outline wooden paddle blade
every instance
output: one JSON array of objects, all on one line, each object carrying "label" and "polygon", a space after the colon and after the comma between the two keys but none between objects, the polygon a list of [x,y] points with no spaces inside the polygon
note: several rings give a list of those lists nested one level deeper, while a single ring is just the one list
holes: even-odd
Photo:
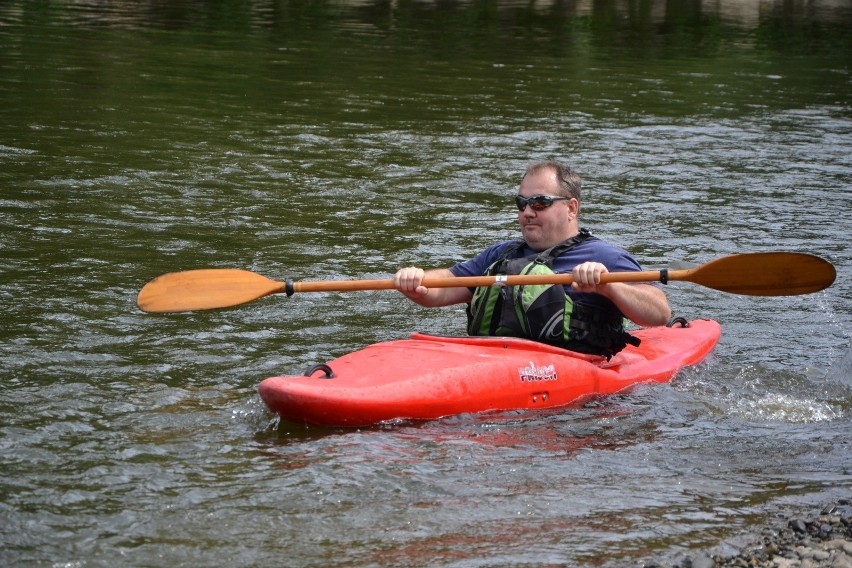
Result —
[{"label": "wooden paddle blade", "polygon": [[213,309],[230,307],[249,302],[273,293],[285,291],[285,284],[246,270],[234,269],[199,269],[165,274],[154,279],[145,285],[138,295],[137,304],[142,311],[156,313],[166,313]]},{"label": "wooden paddle blade", "polygon": [[670,272],[670,279],[688,281],[721,291],[738,294],[757,296],[776,296],[805,294],[820,291],[830,286],[836,278],[836,268],[829,262],[817,256],[801,253],[779,252],[762,252],[731,255],[717,259],[691,270]]}]

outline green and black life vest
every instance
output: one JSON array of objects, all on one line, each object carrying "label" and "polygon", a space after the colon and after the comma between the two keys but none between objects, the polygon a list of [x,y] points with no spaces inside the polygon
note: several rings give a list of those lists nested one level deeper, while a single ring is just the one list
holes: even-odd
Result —
[{"label": "green and black life vest", "polygon": [[[562,285],[483,286],[474,290],[472,300],[467,306],[468,332],[470,336],[509,336],[526,338],[583,353],[602,355],[608,358],[620,351],[628,344],[639,345],[639,340],[625,331],[625,317],[614,307],[608,310],[598,305],[590,306],[572,300]],[[518,241],[508,246],[501,257],[488,267],[486,275],[554,274],[552,267],[554,259],[587,239],[597,239],[583,228],[578,235],[556,246],[526,257],[513,258],[524,245],[524,241]]]}]

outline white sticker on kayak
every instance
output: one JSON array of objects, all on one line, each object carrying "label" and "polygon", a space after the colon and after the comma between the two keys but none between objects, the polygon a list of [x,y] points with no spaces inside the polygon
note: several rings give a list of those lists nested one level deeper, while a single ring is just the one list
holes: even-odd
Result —
[{"label": "white sticker on kayak", "polygon": [[558,380],[557,372],[553,364],[542,366],[537,366],[532,360],[529,365],[530,366],[518,368],[519,376],[521,382],[552,381]]}]

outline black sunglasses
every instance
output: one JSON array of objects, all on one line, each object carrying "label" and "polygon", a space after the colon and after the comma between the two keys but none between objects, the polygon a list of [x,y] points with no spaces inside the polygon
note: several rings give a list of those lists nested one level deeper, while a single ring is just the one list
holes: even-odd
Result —
[{"label": "black sunglasses", "polygon": [[555,201],[560,200],[568,200],[571,198],[545,195],[534,195],[527,198],[518,195],[514,197],[516,205],[519,211],[524,211],[524,210],[528,204],[533,211],[541,211],[552,206]]}]

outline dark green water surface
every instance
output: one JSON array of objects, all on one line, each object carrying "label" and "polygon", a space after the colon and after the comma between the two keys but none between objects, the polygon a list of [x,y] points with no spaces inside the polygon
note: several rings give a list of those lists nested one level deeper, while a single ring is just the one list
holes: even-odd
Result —
[{"label": "dark green water surface", "polygon": [[[725,550],[725,543],[779,515],[809,510],[852,494],[852,220],[852,4],[848,1],[676,2],[650,1],[502,2],[26,2],[0,2],[0,523],[0,564],[11,566],[631,566],[654,559],[669,563],[697,549]],[[346,432],[277,422],[255,394],[258,382],[269,375],[293,374],[364,345],[417,331],[463,334],[464,308],[422,310],[392,291],[274,296],[230,310],[158,316],[136,310],[136,293],[161,273],[200,267],[244,267],[277,279],[385,278],[404,265],[447,266],[518,232],[510,198],[527,163],[544,158],[564,159],[584,176],[583,225],[628,249],[648,268],[748,251],[789,250],[819,254],[837,266],[837,283],[816,295],[775,298],[735,296],[684,283],[667,287],[678,315],[718,319],[725,332],[711,357],[668,383],[557,412],[466,416]]]}]

